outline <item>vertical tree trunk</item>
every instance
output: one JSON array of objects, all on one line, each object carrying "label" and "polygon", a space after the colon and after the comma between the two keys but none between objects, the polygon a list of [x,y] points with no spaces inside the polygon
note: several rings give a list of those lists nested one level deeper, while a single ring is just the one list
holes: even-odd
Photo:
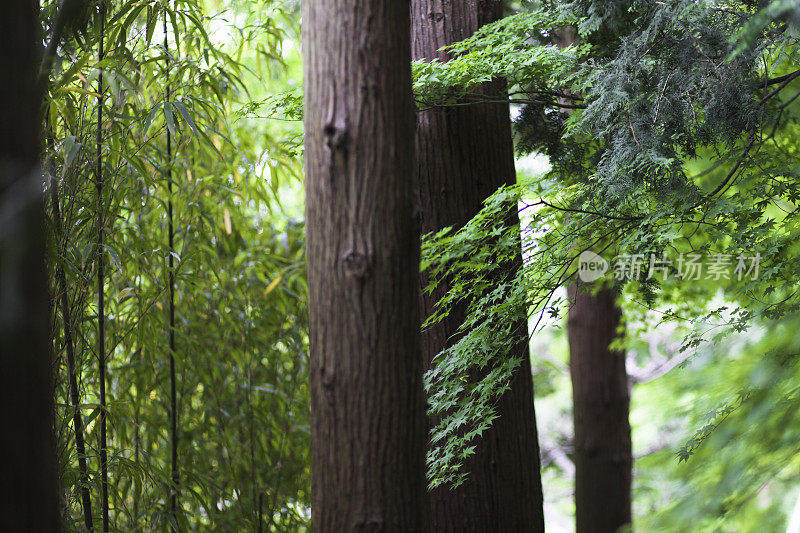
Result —
[{"label": "vertical tree trunk", "polygon": [[[576,533],[612,532],[631,522],[632,454],[629,418],[629,391],[624,352],[610,350],[609,345],[616,336],[621,320],[621,311],[616,304],[613,290],[604,288],[592,293],[592,286],[577,282],[567,287],[571,303],[568,316],[568,338],[570,349],[570,367],[573,395]],[[567,27],[553,32],[554,43],[561,48],[576,44],[577,38],[575,28]],[[563,114],[570,114],[572,109],[560,109]]]},{"label": "vertical tree trunk", "polygon": [[307,234],[311,356],[310,367],[313,490],[312,505],[315,530],[322,532],[373,531],[419,532],[426,520],[424,462],[425,426],[421,390],[418,299],[419,236],[412,212],[413,121],[410,66],[409,3],[403,0],[305,0],[303,12],[304,31]]},{"label": "vertical tree trunk", "polygon": [[617,531],[622,526],[631,522],[632,451],[629,418],[629,393],[624,351],[608,349],[615,337],[622,317],[613,290],[604,288],[592,295],[589,285],[573,284],[568,288],[571,304],[568,320],[568,336],[570,351],[570,369],[573,389],[576,528],[577,533],[604,533]]},{"label": "vertical tree trunk", "polygon": [[[531,373],[525,324],[520,324],[519,353],[524,356],[522,365],[509,391],[501,398],[498,408],[500,417],[478,442],[476,452],[464,465],[470,475],[466,482],[454,490],[444,486],[430,492],[430,531],[543,531],[542,493],[537,434],[534,411]],[[501,186],[516,182],[508,104],[485,104],[429,110],[418,114],[416,139],[417,159],[415,175],[423,234],[449,226],[461,227],[481,209],[483,200]],[[439,48],[470,36],[481,26],[501,16],[502,2],[492,0],[472,1],[412,0],[412,54],[414,59],[449,59]],[[463,321],[465,309],[452,309],[448,319],[422,332],[422,357],[425,368],[429,368],[434,357],[455,340],[453,336]],[[430,314],[436,301],[446,288],[420,299],[423,317]],[[506,98],[505,83],[499,80],[484,86],[484,93]],[[519,222],[514,211],[511,223]]]},{"label": "vertical tree trunk", "polygon": [[0,70],[8,80],[0,86],[0,373],[3,377],[3,385],[0,389],[0,405],[6,406],[0,440],[0,531],[60,531],[60,524],[54,439],[51,369],[52,362],[46,266],[42,178],[37,162],[39,156],[41,129],[41,89],[37,76],[41,50],[38,19],[38,4],[33,0],[22,0],[4,4],[0,24],[0,44],[6,52],[0,55]]},{"label": "vertical tree trunk", "polygon": [[[87,460],[84,437],[84,430],[78,386],[78,379],[75,358],[75,349],[72,334],[73,323],[71,317],[68,296],[68,286],[65,271],[59,264],[56,268],[57,291],[60,296],[60,305],[63,322],[70,401],[73,412],[73,423],[80,478],[80,488],[85,527],[87,531],[94,531],[90,489]],[[54,169],[51,169],[50,189],[53,214],[53,221],[60,254],[66,249],[66,239],[62,240],[63,236],[57,179],[55,178]]]},{"label": "vertical tree trunk", "polygon": [[[105,227],[105,208],[103,199],[104,191],[103,159],[102,155],[103,139],[102,135],[104,91],[103,84],[103,70],[101,66],[98,77],[97,118],[96,145],[96,165],[95,172],[97,196],[97,222],[98,240],[97,259],[98,263],[97,276],[98,297],[97,302],[98,338],[97,336],[98,357],[99,400],[100,404],[100,444],[99,449],[101,477],[101,501],[103,532],[107,533],[110,529],[109,514],[107,430],[106,371],[105,320],[105,252],[104,245]],[[105,3],[101,2],[99,6],[100,29],[98,61],[102,62],[104,58],[105,17],[106,13]]]},{"label": "vertical tree trunk", "polygon": [[[170,129],[166,129],[166,176],[168,192],[167,208],[168,230],[168,293],[169,297],[168,308],[169,332],[168,330],[169,350],[170,406],[170,435],[171,469],[170,511],[174,522],[171,528],[174,532],[178,519],[178,510],[180,506],[180,477],[178,459],[178,407],[176,381],[175,295],[174,230],[172,163],[172,142]],[[165,9],[163,16],[164,48],[166,54],[166,76],[169,77],[170,61],[170,55],[167,20],[168,14]],[[165,102],[169,102],[171,98],[171,85],[167,83],[165,93]]]}]

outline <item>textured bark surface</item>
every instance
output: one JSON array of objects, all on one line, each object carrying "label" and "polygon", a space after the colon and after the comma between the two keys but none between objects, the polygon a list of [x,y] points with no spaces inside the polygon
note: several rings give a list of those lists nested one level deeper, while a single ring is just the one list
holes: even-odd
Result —
[{"label": "textured bark surface", "polygon": [[570,367],[573,391],[574,427],[574,457],[576,477],[575,499],[576,505],[576,533],[605,533],[614,532],[631,521],[632,456],[629,417],[629,393],[624,351],[609,350],[609,345],[616,336],[621,318],[621,312],[610,289],[603,289],[592,295],[585,285],[572,284],[569,288],[569,295],[572,302],[568,319],[568,336],[570,351]]},{"label": "textured bark surface", "polygon": [[421,532],[426,519],[424,460],[426,435],[422,397],[418,301],[419,230],[412,213],[413,115],[410,72],[409,3],[402,0],[305,0],[303,10],[305,82],[306,200],[311,359],[310,368],[313,490],[312,495],[314,530],[321,532],[375,531]]},{"label": "textured bark surface", "polygon": [[[477,443],[476,452],[464,466],[469,473],[467,481],[455,490],[441,486],[430,493],[430,531],[440,532],[523,531],[543,531],[542,489],[526,325],[521,323],[519,353],[524,355],[524,361],[510,389],[498,403],[499,418]],[[485,104],[418,112],[416,141],[417,157],[415,180],[423,234],[448,226],[462,226],[480,210],[483,200],[501,186],[516,181],[508,104]],[[501,2],[490,0],[412,0],[412,54],[414,59],[448,59],[438,48],[468,37],[481,26],[497,19],[502,9]],[[426,369],[441,350],[455,341],[453,336],[464,319],[464,308],[453,309],[446,320],[424,331],[422,337],[422,357]],[[445,288],[421,299],[422,317],[428,316]],[[505,96],[505,84],[497,81],[482,88],[488,94]],[[517,223],[516,213],[511,213],[511,223]]]},{"label": "textured bark surface", "polygon": [[42,180],[37,164],[39,152],[41,94],[37,80],[37,70],[40,64],[38,14],[38,3],[33,0],[22,0],[4,4],[0,24],[0,69],[7,81],[0,85],[0,373],[3,377],[3,385],[0,389],[0,405],[5,406],[3,428],[0,432],[0,455],[3,465],[0,471],[0,531],[60,531],[60,525],[53,426],[52,384],[50,375],[52,362],[46,272]]}]

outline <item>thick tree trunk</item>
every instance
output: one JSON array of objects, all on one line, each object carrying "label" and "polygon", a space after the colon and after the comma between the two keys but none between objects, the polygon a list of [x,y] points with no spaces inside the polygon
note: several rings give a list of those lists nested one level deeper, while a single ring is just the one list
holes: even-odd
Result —
[{"label": "thick tree trunk", "polygon": [[[523,356],[523,363],[510,389],[501,399],[498,406],[500,417],[478,442],[476,452],[464,465],[469,474],[467,481],[456,489],[443,486],[430,492],[430,531],[440,532],[489,531],[543,531],[542,491],[526,324],[520,323],[519,354]],[[461,227],[481,209],[483,200],[501,186],[516,182],[508,104],[486,104],[424,111],[418,114],[416,139],[417,159],[415,176],[423,234],[449,226]],[[439,48],[470,36],[481,26],[498,18],[502,8],[501,2],[492,0],[472,1],[412,0],[412,54],[415,59],[449,59]],[[422,357],[425,368],[429,368],[434,357],[455,340],[453,336],[464,319],[464,308],[452,310],[447,319],[422,332]],[[437,292],[421,299],[423,317],[429,315],[436,301],[446,288],[442,287]],[[497,81],[482,88],[488,94],[505,96],[505,83]],[[512,224],[519,223],[515,212],[510,215]]]},{"label": "thick tree trunk", "polygon": [[425,425],[422,398],[418,303],[419,231],[412,214],[413,116],[411,87],[408,1],[399,0],[305,0],[303,12],[304,29],[307,234],[311,356],[310,367],[313,490],[312,505],[315,531],[325,532],[370,531],[420,532],[426,519],[424,463]]},{"label": "thick tree trunk", "polygon": [[622,315],[611,289],[602,289],[594,294],[589,292],[590,286],[572,284],[569,288],[571,304],[568,321],[568,337],[570,349],[570,365],[573,393],[574,425],[574,457],[576,477],[575,500],[577,533],[605,533],[614,532],[631,521],[632,456],[629,417],[629,393],[624,351],[608,349],[616,336]]},{"label": "thick tree trunk", "polygon": [[41,49],[38,25],[38,4],[33,0],[21,0],[4,4],[0,25],[0,46],[7,52],[0,55],[0,70],[8,80],[0,86],[0,373],[3,377],[3,385],[0,389],[0,405],[5,406],[3,428],[0,434],[0,455],[3,463],[0,480],[0,531],[59,531],[60,524],[54,439],[51,369],[52,363],[45,249],[42,176],[37,164],[41,131],[40,111],[41,93],[37,77]]}]

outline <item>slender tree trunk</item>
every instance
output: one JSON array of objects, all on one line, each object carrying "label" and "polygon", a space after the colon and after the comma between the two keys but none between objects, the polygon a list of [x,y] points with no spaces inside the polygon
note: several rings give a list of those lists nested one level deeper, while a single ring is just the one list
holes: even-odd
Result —
[{"label": "slender tree trunk", "polygon": [[262,533],[264,529],[263,528],[264,524],[263,517],[263,492],[259,490],[257,497],[257,532]]},{"label": "slender tree trunk", "polygon": [[41,87],[36,73],[40,64],[41,41],[38,19],[38,3],[33,0],[21,0],[4,4],[0,25],[0,70],[7,79],[0,86],[0,374],[4,378],[0,391],[0,405],[5,406],[3,429],[0,433],[0,531],[57,531],[61,530],[53,424],[54,419],[51,376],[52,356],[50,340],[48,282],[46,267],[42,175],[38,165],[41,131]]},{"label": "slender tree trunk", "polygon": [[573,392],[576,529],[577,533],[612,533],[631,521],[632,456],[629,417],[629,392],[624,352],[608,348],[617,335],[621,319],[621,313],[612,290],[604,288],[593,294],[589,292],[592,287],[581,283],[569,285],[569,295],[571,303],[568,320],[568,336],[570,351],[570,368]]},{"label": "slender tree trunk", "polygon": [[[133,488],[133,511],[129,527],[131,531],[138,531],[140,506],[141,490],[138,473],[134,479]],[[140,456],[140,420],[139,394],[137,389],[136,405],[134,419],[134,458],[135,464],[139,464]]]},{"label": "slender tree trunk", "polygon": [[[107,443],[106,364],[105,335],[105,260],[104,239],[105,207],[103,199],[103,192],[104,183],[102,149],[103,145],[102,133],[104,92],[103,83],[103,71],[101,66],[98,77],[96,152],[96,164],[95,173],[97,194],[98,266],[97,275],[98,297],[97,303],[98,307],[98,354],[100,417],[100,458],[102,505],[102,516],[103,532],[106,533],[110,530],[109,517]],[[100,30],[99,53],[98,59],[102,62],[104,55],[105,1],[99,4]]]},{"label": "slender tree trunk", "polygon": [[[73,423],[80,478],[80,487],[85,526],[88,532],[94,531],[89,480],[86,456],[83,421],[80,404],[75,356],[74,341],[72,335],[73,326],[68,299],[68,286],[64,269],[58,264],[56,271],[57,290],[60,295],[60,304],[64,330],[65,348],[67,356],[67,371],[71,406],[73,410]],[[57,179],[51,174],[50,184],[54,226],[60,249],[62,245],[63,231],[62,226]],[[63,243],[64,248],[67,243]]]},{"label": "slender tree trunk", "polygon": [[[172,193],[173,195],[172,171],[172,142],[170,129],[166,129],[166,152],[167,156],[166,173],[168,192],[167,206],[168,214],[168,292],[169,296],[168,309],[169,329],[168,333],[169,345],[170,408],[170,433],[171,467],[170,512],[176,524],[180,493],[180,478],[178,460],[178,410],[176,378],[175,304],[174,226]],[[167,19],[168,15],[165,9],[163,17],[164,49],[166,54],[167,70],[168,77],[170,64]],[[171,95],[171,86],[167,82],[165,94],[165,102],[169,102]]]},{"label": "slender tree trunk", "polygon": [[420,532],[425,522],[425,425],[422,398],[418,301],[419,235],[412,211],[413,119],[410,66],[409,2],[404,0],[305,0],[303,5],[305,77],[306,199],[311,361],[310,372],[313,489],[312,506],[316,532],[379,531]]},{"label": "slender tree trunk", "polygon": [[[431,511],[430,531],[543,531],[542,491],[537,433],[534,410],[531,372],[525,323],[521,323],[518,353],[523,356],[523,362],[509,390],[500,400],[498,407],[500,417],[478,442],[476,452],[464,465],[470,476],[457,490],[444,486],[430,492]],[[417,155],[416,178],[423,233],[436,231],[448,226],[460,227],[481,210],[483,200],[501,186],[516,182],[508,104],[486,104],[433,110],[418,113],[416,141]],[[503,10],[500,1],[470,1],[412,0],[412,52],[414,59],[449,59],[439,48],[470,36],[481,26],[497,19]],[[454,336],[465,317],[465,308],[452,309],[448,318],[422,332],[422,360],[427,369],[438,353],[456,340]],[[428,316],[446,287],[441,287],[437,292],[421,299],[423,317]],[[505,83],[499,80],[484,86],[483,93],[504,97],[506,93]],[[510,223],[518,224],[517,213],[512,212]]]}]

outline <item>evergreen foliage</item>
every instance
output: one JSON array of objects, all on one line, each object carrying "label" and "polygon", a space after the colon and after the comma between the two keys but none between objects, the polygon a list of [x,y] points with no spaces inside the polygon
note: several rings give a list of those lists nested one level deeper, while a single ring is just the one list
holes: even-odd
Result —
[{"label": "evergreen foliage", "polygon": [[[615,256],[670,257],[669,276],[648,276],[649,263],[623,284],[627,295],[648,309],[659,308],[666,320],[678,320],[690,325],[684,348],[689,350],[751,327],[756,316],[777,319],[797,310],[796,290],[797,162],[792,140],[797,128],[797,6],[791,3],[703,2],[677,0],[625,2],[559,2],[503,20],[453,48],[460,58],[447,63],[416,64],[418,94],[426,95],[425,106],[470,101],[470,71],[476,81],[504,75],[511,81],[510,100],[525,104],[515,123],[518,151],[547,153],[553,168],[545,175],[499,191],[463,230],[431,236],[425,248],[425,266],[437,279],[447,278],[454,288],[440,303],[439,319],[453,302],[474,295],[462,338],[439,356],[439,365],[427,376],[432,412],[444,415],[434,433],[428,473],[432,484],[463,482],[460,460],[480,444],[478,437],[493,419],[493,403],[504,390],[516,365],[503,326],[526,311],[534,328],[546,314],[557,316],[567,303],[557,290],[576,275],[578,255],[587,248],[609,259]],[[760,256],[758,279],[736,276],[694,282],[678,280],[679,254],[725,255],[734,261]],[[517,229],[504,227],[504,209],[520,204],[525,265],[518,277],[501,286],[486,287],[481,276],[517,245]],[[568,25],[577,29],[582,45],[560,49],[552,43],[557,30]],[[683,460],[713,431],[701,431],[683,450]],[[733,305],[703,309],[720,290]],[[487,369],[481,381],[469,380],[475,369]],[[525,70],[526,58],[536,58],[537,68]],[[718,325],[709,333],[704,326],[713,321]]]}]

